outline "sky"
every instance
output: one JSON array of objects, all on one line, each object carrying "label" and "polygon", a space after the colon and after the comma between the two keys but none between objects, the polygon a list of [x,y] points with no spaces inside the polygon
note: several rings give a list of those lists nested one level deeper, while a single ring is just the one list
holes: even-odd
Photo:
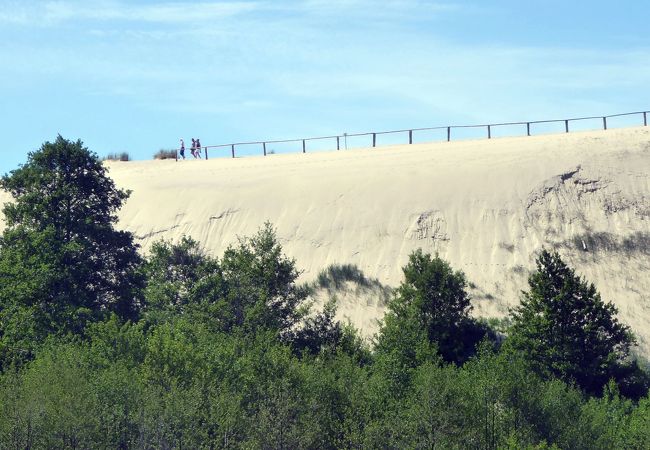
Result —
[{"label": "sky", "polygon": [[[546,1],[304,0],[175,1],[125,0],[0,0],[0,135],[0,175],[26,162],[27,154],[60,135],[71,140],[79,139],[100,156],[127,151],[133,159],[148,160],[160,149],[176,148],[180,138],[200,137],[203,145],[437,126],[564,118],[650,110],[650,34],[648,27],[650,4],[647,0],[590,1]],[[210,157],[225,156],[230,150],[214,150]],[[260,152],[259,148],[242,148],[242,152]],[[279,145],[278,150],[299,150]]]}]

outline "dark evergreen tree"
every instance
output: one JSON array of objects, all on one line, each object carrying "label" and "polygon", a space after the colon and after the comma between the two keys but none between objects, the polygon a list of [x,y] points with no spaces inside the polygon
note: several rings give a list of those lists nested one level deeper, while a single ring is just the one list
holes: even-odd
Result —
[{"label": "dark evergreen tree", "polygon": [[4,206],[7,227],[0,241],[0,360],[28,357],[35,346],[51,333],[80,332],[88,322],[102,319],[112,312],[124,319],[134,319],[138,315],[141,280],[137,270],[141,261],[130,233],[114,229],[117,212],[130,193],[116,188],[97,156],[82,145],[82,141],[72,142],[59,136],[54,143],[46,142],[38,151],[30,153],[26,164],[0,179],[0,187],[11,193],[14,201]]},{"label": "dark evergreen tree", "polygon": [[569,382],[574,382],[588,393],[600,394],[605,384],[620,371],[621,364],[628,355],[634,340],[628,327],[620,323],[616,317],[617,310],[613,304],[602,300],[594,285],[586,282],[564,263],[558,254],[544,250],[536,260],[537,270],[529,277],[529,290],[523,293],[521,304],[512,311],[512,326],[509,331],[509,346],[524,353],[539,373],[551,377],[557,377]]}]

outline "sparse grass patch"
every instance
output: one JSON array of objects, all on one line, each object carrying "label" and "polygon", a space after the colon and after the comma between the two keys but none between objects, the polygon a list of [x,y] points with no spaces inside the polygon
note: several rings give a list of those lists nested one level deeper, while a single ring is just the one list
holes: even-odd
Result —
[{"label": "sparse grass patch", "polygon": [[527,272],[526,268],[522,265],[520,264],[516,264],[518,265],[513,266],[511,270],[514,273],[519,275],[523,275]]},{"label": "sparse grass patch", "polygon": [[623,239],[622,246],[624,251],[628,253],[636,252],[646,254],[650,254],[650,233],[642,232],[636,232]]},{"label": "sparse grass patch", "polygon": [[346,289],[346,282],[351,282],[357,285],[357,287],[366,290],[376,289],[381,294],[380,304],[385,305],[388,301],[392,293],[392,288],[384,285],[376,278],[372,279],[367,277],[356,265],[350,264],[333,264],[320,271],[316,279],[312,285],[313,288],[322,288],[329,291]]},{"label": "sparse grass patch", "polygon": [[316,282],[321,287],[329,289],[333,288],[337,289],[341,289],[345,282],[351,281],[363,287],[371,287],[371,282],[356,265],[348,264],[332,264],[318,274]]},{"label": "sparse grass patch", "polygon": [[153,156],[155,160],[176,159],[177,150],[173,149],[161,149]]},{"label": "sparse grass patch", "polygon": [[627,255],[638,253],[647,255],[650,254],[650,233],[644,232],[636,232],[624,237],[620,237],[608,232],[588,232],[575,236],[568,241],[563,242],[565,247],[585,252],[597,253],[602,251],[623,253]]},{"label": "sparse grass patch", "polygon": [[102,159],[103,161],[107,160],[112,161],[130,161],[130,155],[126,152],[122,152],[120,153],[110,153]]}]

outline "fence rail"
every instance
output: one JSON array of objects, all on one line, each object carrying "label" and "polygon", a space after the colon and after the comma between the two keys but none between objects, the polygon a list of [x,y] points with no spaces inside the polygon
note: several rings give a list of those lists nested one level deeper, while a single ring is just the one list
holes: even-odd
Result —
[{"label": "fence rail", "polygon": [[526,135],[531,137],[531,126],[540,124],[563,123],[566,134],[570,132],[569,123],[578,121],[602,119],[602,126],[604,130],[608,129],[607,119],[626,116],[642,116],[643,127],[648,125],[648,111],[638,111],[625,113],[601,116],[595,116],[560,119],[482,124],[441,126],[384,131],[355,133],[346,133],[339,135],[322,136],[292,139],[240,142],[203,146],[205,159],[209,159],[209,149],[228,149],[229,147],[232,158],[236,158],[236,146],[242,146],[261,145],[262,155],[268,155],[267,144],[292,143],[302,143],[302,154],[307,152],[307,142],[321,140],[336,140],[336,150],[341,150],[341,139],[347,147],[347,139],[354,137],[372,136],[372,147],[377,147],[377,136],[382,135],[408,133],[408,144],[413,144],[413,137],[416,132],[446,130],[446,139],[449,143],[452,139],[452,130],[457,129],[482,128],[486,129],[486,138],[491,139],[494,128],[506,126],[526,126]]}]

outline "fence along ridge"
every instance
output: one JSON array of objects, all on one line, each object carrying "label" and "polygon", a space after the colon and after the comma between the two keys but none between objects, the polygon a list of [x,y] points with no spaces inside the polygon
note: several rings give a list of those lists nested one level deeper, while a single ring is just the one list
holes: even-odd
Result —
[{"label": "fence along ridge", "polygon": [[[594,116],[578,117],[566,119],[557,119],[530,121],[508,122],[466,125],[455,125],[415,128],[373,132],[345,133],[338,135],[322,136],[302,138],[239,142],[226,144],[208,145],[200,147],[205,150],[205,159],[208,160],[208,149],[226,148],[230,147],[232,159],[236,157],[235,150],[236,146],[251,145],[262,145],[263,155],[267,155],[267,144],[302,142],[302,153],[306,153],[306,143],[310,141],[330,139],[336,139],[336,149],[340,151],[340,142],[341,138],[365,136],[372,136],[372,148],[376,147],[376,137],[379,135],[402,133],[408,133],[408,144],[413,144],[413,133],[419,131],[447,130],[447,142],[451,141],[451,130],[455,129],[478,128],[486,128],[487,132],[487,138],[491,140],[493,127],[506,126],[526,125],[527,136],[531,136],[531,125],[551,123],[559,123],[564,122],[565,128],[565,133],[570,133],[569,123],[576,121],[602,119],[604,130],[608,130],[607,119],[617,117],[636,115],[642,115],[643,121],[643,126],[648,126],[648,114],[650,111],[636,111],[631,112],[600,116]],[[175,159],[178,160],[178,154]]]}]

